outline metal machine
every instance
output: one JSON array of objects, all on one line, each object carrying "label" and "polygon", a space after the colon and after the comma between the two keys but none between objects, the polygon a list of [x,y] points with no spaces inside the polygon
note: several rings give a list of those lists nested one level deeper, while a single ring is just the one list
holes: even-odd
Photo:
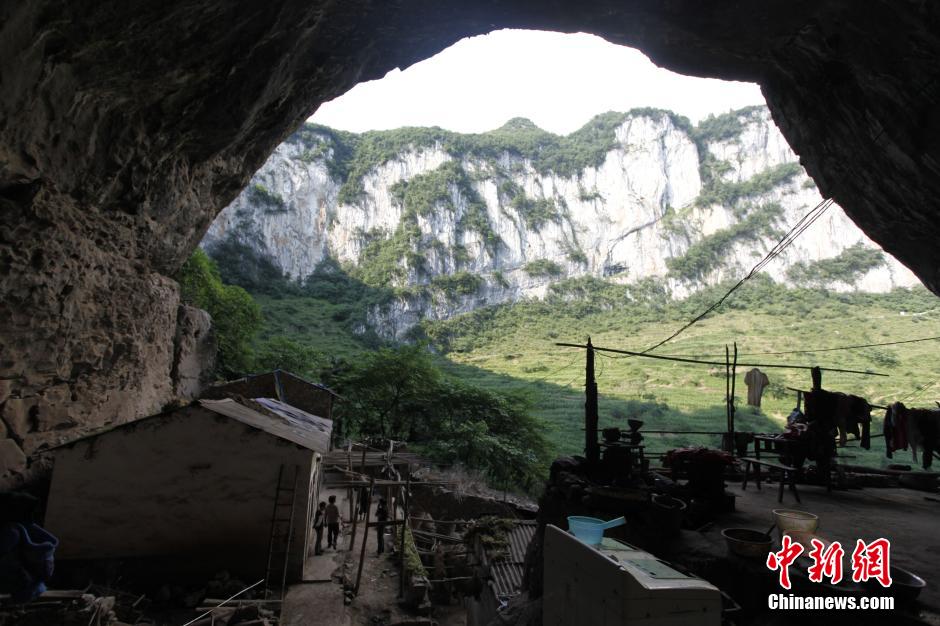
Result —
[{"label": "metal machine", "polygon": [[554,525],[547,525],[544,543],[544,577],[543,622],[546,626],[611,626],[624,624],[642,626],[720,626],[722,619],[722,593],[708,582],[682,573],[650,554],[625,543],[606,537],[599,546],[590,546]]}]

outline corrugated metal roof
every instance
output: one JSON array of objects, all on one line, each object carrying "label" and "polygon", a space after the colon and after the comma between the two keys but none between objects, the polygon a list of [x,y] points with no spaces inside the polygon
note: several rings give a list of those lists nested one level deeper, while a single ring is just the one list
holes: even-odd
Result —
[{"label": "corrugated metal roof", "polygon": [[213,385],[213,388],[222,388],[243,382],[264,378],[272,378],[276,379],[279,375],[286,375],[311,386],[327,392],[337,398],[342,399],[342,397],[330,388],[320,383],[311,381],[286,370],[276,369],[268,372],[250,375],[237,379],[226,381]]},{"label": "corrugated metal roof", "polygon": [[207,409],[317,452],[325,453],[329,450],[333,422],[324,418],[307,413],[294,407],[270,398],[256,398],[255,402],[274,415],[255,410],[232,399],[214,400],[200,400],[199,404]]},{"label": "corrugated metal roof", "polygon": [[505,598],[516,595],[520,592],[524,570],[525,555],[529,544],[534,536],[537,526],[537,522],[533,520],[516,520],[512,529],[508,533],[509,552],[506,558],[492,562],[490,566],[491,579],[489,583],[493,589],[497,598]]}]

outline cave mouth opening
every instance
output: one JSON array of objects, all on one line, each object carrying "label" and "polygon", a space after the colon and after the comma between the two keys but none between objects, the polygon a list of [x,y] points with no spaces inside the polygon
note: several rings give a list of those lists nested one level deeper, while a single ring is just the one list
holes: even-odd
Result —
[{"label": "cave mouth opening", "polygon": [[[263,292],[268,308],[284,319],[301,311],[297,305],[274,302],[276,283],[266,278],[279,272],[307,281],[316,263],[329,261],[330,270],[313,276],[314,295],[325,301],[320,329],[368,318],[377,334],[397,340],[413,339],[414,320],[441,321],[475,307],[467,302],[478,296],[495,305],[515,297],[551,295],[555,279],[592,278],[597,282],[567,285],[558,295],[574,300],[609,281],[649,313],[671,305],[656,282],[668,283],[681,298],[703,284],[715,288],[723,280],[740,278],[778,239],[777,231],[789,227],[822,199],[765,107],[754,106],[692,122],[682,115],[649,107],[645,101],[598,107],[634,110],[601,119],[586,138],[603,142],[579,144],[583,120],[569,121],[570,127],[544,120],[503,122],[511,116],[534,116],[532,109],[495,109],[494,118],[453,130],[446,121],[401,118],[420,109],[423,93],[430,93],[429,114],[449,113],[454,101],[484,90],[474,79],[486,83],[512,106],[518,106],[496,72],[502,70],[538,111],[540,103],[565,88],[565,77],[533,43],[528,50],[547,66],[551,80],[531,69],[532,87],[521,82],[522,71],[497,47],[489,66],[470,51],[469,64],[475,74],[444,64],[444,69],[412,67],[428,83],[419,88],[400,71],[385,80],[404,82],[383,94],[381,80],[350,91],[350,108],[368,121],[342,121],[343,98],[275,152],[239,199],[222,213],[210,230],[206,244],[219,260],[251,258],[234,247],[229,235],[262,242],[247,253],[263,253],[282,264],[271,273],[245,278],[244,287]],[[850,256],[839,263],[870,270],[882,263],[852,246],[867,240],[842,213],[827,214],[829,228],[798,242],[799,260],[814,261],[828,244],[826,231],[846,238]],[[483,360],[480,368],[523,379],[542,379],[554,369],[531,361],[537,350],[492,346],[502,360]],[[315,245],[292,246],[287,239],[310,225],[291,218],[292,212],[320,216],[331,225],[312,238]],[[647,326],[627,347],[651,346],[685,320]],[[533,330],[532,335],[549,342],[588,327],[588,309],[568,329]],[[312,204],[289,195],[307,176],[318,185]],[[584,80],[583,62],[572,62],[573,80]],[[681,315],[693,316],[709,302],[691,303]],[[473,208],[480,220],[457,228]],[[604,62],[594,63],[604,73],[619,73]],[[471,98],[466,109],[475,114],[482,105]],[[650,260],[664,245],[672,246],[662,258]],[[656,387],[638,375],[636,388]],[[556,37],[550,33],[522,33],[521,37]],[[627,95],[647,95],[631,83]],[[685,85],[687,78],[656,69]],[[679,89],[680,103],[695,91]],[[340,132],[326,126],[351,124]],[[583,36],[556,35],[571,42]],[[600,306],[617,307],[615,297]],[[643,402],[657,399],[649,389]],[[431,122],[440,128],[414,128]],[[557,320],[543,320],[549,329]]]},{"label": "cave mouth opening", "polygon": [[436,126],[461,133],[480,133],[498,128],[512,118],[525,118],[546,131],[562,136],[575,131],[594,116],[609,111],[623,112],[638,108],[665,109],[687,117],[694,123],[710,115],[716,115],[744,107],[765,104],[758,84],[688,76],[657,66],[638,49],[612,43],[594,34],[505,29],[461,39],[443,50],[402,70],[395,68],[379,79],[359,83],[336,99],[323,103],[308,121],[347,131],[390,130],[403,127]]}]

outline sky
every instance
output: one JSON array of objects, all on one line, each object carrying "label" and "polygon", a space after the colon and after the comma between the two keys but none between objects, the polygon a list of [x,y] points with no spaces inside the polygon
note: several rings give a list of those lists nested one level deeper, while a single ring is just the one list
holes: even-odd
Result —
[{"label": "sky", "polygon": [[765,103],[758,85],[683,76],[658,67],[636,49],[615,45],[593,35],[514,30],[504,30],[462,40],[442,52],[404,70],[394,69],[382,79],[359,84],[339,98],[323,104],[310,121],[353,132],[390,129],[405,126],[438,126],[458,132],[481,132],[497,128],[513,117],[527,117],[544,129],[563,135],[574,131],[598,113],[650,106],[672,110],[696,122],[711,113],[717,114],[745,106]]}]

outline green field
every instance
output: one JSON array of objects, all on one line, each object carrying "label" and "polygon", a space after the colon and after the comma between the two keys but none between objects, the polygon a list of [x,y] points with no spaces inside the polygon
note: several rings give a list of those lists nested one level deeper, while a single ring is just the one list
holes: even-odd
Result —
[{"label": "green field", "polygon": [[[547,434],[560,454],[580,453],[583,447],[584,351],[554,346],[556,342],[583,343],[590,334],[593,345],[637,351],[657,343],[678,327],[680,318],[655,321],[637,320],[635,307],[602,311],[582,316],[572,315],[563,307],[541,311],[541,305],[518,305],[507,309],[478,333],[456,337],[454,344],[470,344],[448,353],[449,367],[460,371],[465,380],[499,388],[531,388],[538,416],[545,422]],[[891,295],[851,297],[814,295],[815,305],[808,311],[792,314],[767,306],[724,312],[702,321],[654,353],[668,355],[706,355],[701,359],[723,361],[724,347],[736,342],[740,353],[819,349],[940,335],[940,300],[920,291],[900,290]],[[648,430],[724,430],[725,367],[694,365],[641,358],[599,355],[597,361],[601,426],[625,426],[628,416],[643,419]],[[889,404],[940,378],[936,341],[885,347],[811,354],[740,356],[740,363],[822,366],[888,373],[888,378],[824,372],[823,388],[859,395],[876,404]],[[796,403],[796,394],[786,387],[808,389],[811,385],[809,371],[763,368],[771,381],[759,410],[746,405],[745,366],[740,366],[736,386],[736,431],[778,432]],[[649,435],[645,443],[652,452],[688,444],[718,445],[718,437]],[[857,448],[841,452],[857,457],[850,462],[885,465],[883,439],[874,439],[870,452]],[[940,381],[905,401],[909,405],[931,405],[940,391]],[[872,433],[880,433],[882,412],[876,410]]]},{"label": "green field", "polygon": [[[707,289],[679,303],[665,298],[645,285],[646,290],[590,280],[565,283],[546,299],[488,308],[442,322],[429,322],[421,329],[443,368],[467,382],[495,390],[526,392],[557,454],[577,454],[583,449],[584,351],[556,346],[557,342],[583,343],[589,335],[596,346],[640,351],[660,341],[723,293],[724,286]],[[838,294],[816,289],[785,289],[763,278],[737,292],[724,308],[654,352],[666,355],[692,355],[722,362],[725,346],[737,342],[741,363],[804,365],[882,372],[890,377],[824,373],[823,384],[826,389],[859,395],[878,405],[903,399],[908,406],[929,406],[940,394],[940,362],[936,357],[940,342],[931,341],[857,350],[784,355],[746,355],[752,352],[812,350],[851,345],[887,342],[940,335],[940,300],[922,288],[882,294]],[[724,366],[694,365],[598,353],[596,369],[600,395],[600,426],[626,426],[627,417],[643,419],[648,430],[721,430],[725,428]],[[265,317],[260,339],[282,335],[330,356],[354,361],[357,354],[382,344],[374,335],[352,332],[363,316],[354,303],[330,302],[305,296],[256,296]],[[743,364],[738,369],[736,431],[779,432],[797,397],[786,387],[810,388],[809,371],[763,368],[771,380],[759,411],[745,405],[744,373],[750,368]],[[688,444],[719,445],[717,436],[649,435],[645,443],[653,453]],[[841,451],[856,464],[885,465],[883,439],[875,438],[870,452],[855,448]],[[882,411],[875,411],[872,433],[880,433]],[[915,396],[907,397],[919,387],[937,381]]]}]

